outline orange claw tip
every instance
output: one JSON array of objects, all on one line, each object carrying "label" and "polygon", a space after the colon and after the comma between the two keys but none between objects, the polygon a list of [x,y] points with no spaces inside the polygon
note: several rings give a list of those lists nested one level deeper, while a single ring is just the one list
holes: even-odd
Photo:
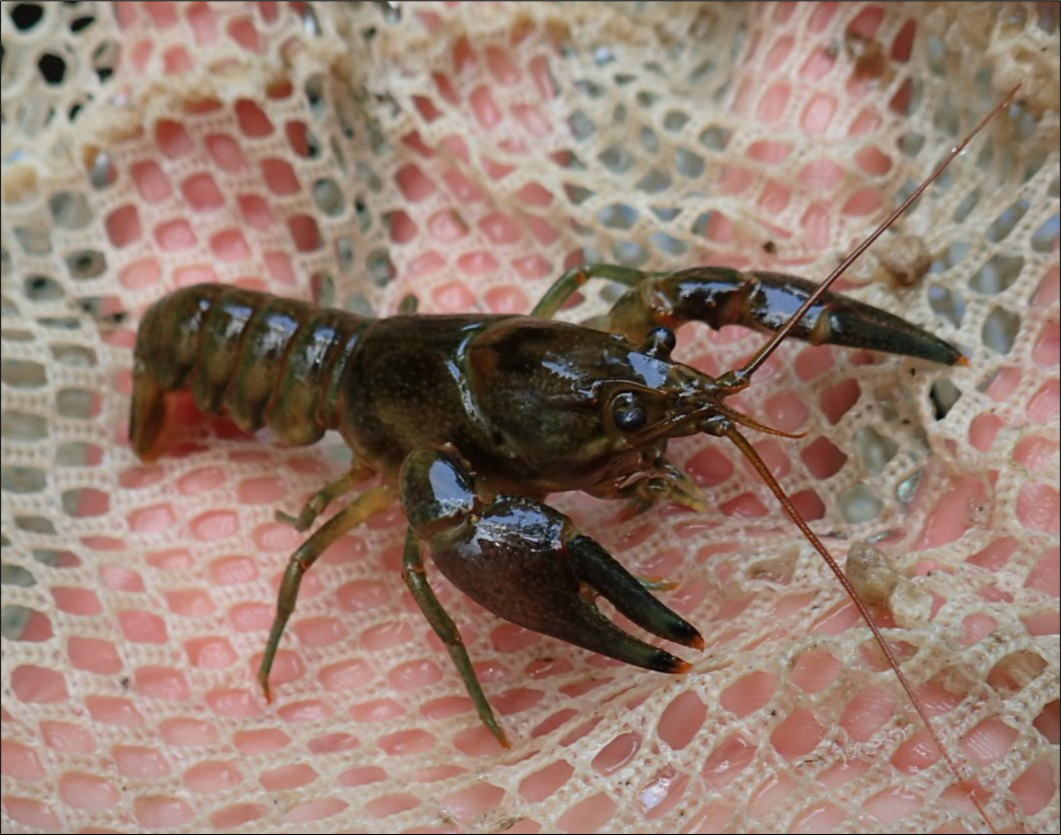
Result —
[{"label": "orange claw tip", "polygon": [[682,660],[675,664],[670,672],[677,675],[685,674],[692,669],[692,664]]},{"label": "orange claw tip", "polygon": [[954,364],[960,366],[967,367],[971,365],[969,359],[963,355],[960,355]]},{"label": "orange claw tip", "polygon": [[706,647],[706,643],[704,639],[701,635],[698,634],[688,642],[687,646],[697,650],[704,650]]},{"label": "orange claw tip", "polygon": [[503,749],[507,750],[511,750],[511,745],[503,729],[494,721],[492,716],[489,721],[484,720],[484,724]]}]

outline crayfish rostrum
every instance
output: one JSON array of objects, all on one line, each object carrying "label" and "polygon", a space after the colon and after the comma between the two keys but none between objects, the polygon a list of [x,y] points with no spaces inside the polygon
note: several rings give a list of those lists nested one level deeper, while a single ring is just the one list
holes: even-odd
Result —
[{"label": "crayfish rostrum", "polygon": [[[456,663],[481,719],[504,745],[508,744],[477,679],[456,627],[431,591],[420,552],[425,544],[439,570],[467,595],[504,619],[642,668],[673,674],[688,669],[688,663],[621,630],[595,608],[594,597],[604,597],[635,624],[666,640],[699,650],[705,644],[698,630],[650,594],[652,584],[636,577],[543,500],[549,493],[576,490],[642,507],[661,497],[695,509],[703,502],[692,482],[664,456],[669,439],[700,433],[729,438],[749,458],[801,530],[822,554],[855,602],[923,720],[928,718],[863,603],[741,433],[740,427],[784,435],[727,406],[726,399],[749,386],[751,375],[788,334],[809,342],[899,353],[946,365],[965,361],[958,349],[898,317],[827,291],[830,284],[913,201],[973,136],[974,130],[908,200],[820,286],[792,276],[709,267],[657,274],[607,264],[574,268],[557,281],[530,315],[401,316],[374,319],[223,285],[196,285],[157,301],[144,315],[136,345],[130,435],[135,453],[152,460],[165,449],[166,393],[189,389],[202,411],[227,413],[245,431],[269,427],[283,443],[312,444],[328,430],[337,430],[355,454],[352,471],[311,498],[294,524],[307,531],[324,508],[372,471],[383,479],[320,526],[291,557],[280,588],[277,613],[258,676],[267,696],[270,668],[305,572],[332,542],[398,498],[409,522],[402,574],[416,601]],[[746,365],[715,378],[672,359],[674,329],[694,319],[716,328],[732,323],[776,334]],[[613,280],[629,288],[607,315],[581,326],[554,321],[552,315],[589,279]]]}]

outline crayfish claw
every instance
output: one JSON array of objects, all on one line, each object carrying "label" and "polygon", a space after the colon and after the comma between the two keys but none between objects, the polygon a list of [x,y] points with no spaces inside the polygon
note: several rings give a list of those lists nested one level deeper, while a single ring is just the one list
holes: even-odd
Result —
[{"label": "crayfish claw", "polygon": [[694,628],[654,598],[594,540],[576,533],[566,517],[536,500],[505,495],[484,508],[476,521],[467,520],[459,534],[437,535],[430,544],[437,567],[466,595],[501,617],[532,630],[645,669],[670,673],[689,669],[684,661],[623,631],[597,608],[592,598],[602,596],[635,623],[658,635],[691,647],[703,642]]},{"label": "crayfish claw", "polygon": [[461,534],[437,536],[430,542],[436,565],[464,593],[496,614],[516,624],[644,669],[672,673],[688,669],[685,662],[665,651],[628,634],[601,613],[592,600],[599,594],[636,624],[661,637],[688,646],[703,646],[703,640],[692,626],[657,600],[596,542],[573,531],[567,517],[536,501],[519,497],[501,497],[486,508],[474,523],[464,525]]},{"label": "crayfish claw", "polygon": [[691,666],[685,661],[660,648],[647,643],[625,632],[605,616],[580,590],[570,594],[564,593],[554,594],[553,617],[533,623],[523,623],[527,627],[637,667],[663,673],[673,674],[687,671]]},{"label": "crayfish claw", "polygon": [[644,669],[673,674],[688,671],[689,663],[622,630],[595,606],[595,597],[604,597],[631,621],[659,637],[698,649],[705,645],[695,628],[652,596],[640,582],[595,541],[578,533],[570,519],[536,499],[514,495],[495,496],[487,503],[477,495],[472,474],[458,455],[443,449],[423,449],[408,455],[400,479],[403,506],[414,534],[407,541],[404,576],[421,609],[448,649],[485,724],[504,743],[456,628],[428,587],[419,553],[420,540],[430,549],[436,567],[463,593],[498,616],[524,627]]},{"label": "crayfish claw", "polygon": [[[766,332],[777,332],[797,308],[814,293],[818,285],[803,278],[762,271],[742,272],[726,267],[696,267],[667,274],[647,273],[601,265],[582,268],[592,276],[615,281],[632,289],[618,300],[609,313],[593,323],[595,327],[625,336],[640,345],[652,329],[662,324],[672,329],[690,321],[701,321],[715,329],[732,324]],[[791,330],[791,336],[813,344],[829,344],[911,356],[947,365],[963,364],[960,350],[929,332],[887,312],[832,292],[826,292]],[[751,376],[742,368],[719,377],[719,387],[727,397],[747,388]],[[557,290],[555,306],[568,298]],[[569,295],[572,291],[569,282],[563,290]]]},{"label": "crayfish claw", "polygon": [[624,568],[596,542],[588,537],[579,535],[569,545],[578,577],[592,587],[630,620],[653,634],[670,641],[695,648],[704,648],[703,638],[695,628],[649,593],[638,579]]}]

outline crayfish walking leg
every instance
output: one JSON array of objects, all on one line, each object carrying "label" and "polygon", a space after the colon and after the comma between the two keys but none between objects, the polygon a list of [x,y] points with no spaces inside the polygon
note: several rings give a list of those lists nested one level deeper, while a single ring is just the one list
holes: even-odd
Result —
[{"label": "crayfish walking leg", "polygon": [[351,491],[354,485],[372,475],[374,471],[358,462],[347,473],[319,490],[310,497],[302,508],[297,517],[281,511],[275,513],[276,520],[289,524],[301,533],[307,531],[332,502]]},{"label": "crayfish walking leg", "polygon": [[395,496],[393,488],[386,484],[367,491],[323,525],[293,553],[284,574],[278,595],[277,609],[259,671],[258,678],[267,700],[271,701],[269,678],[276,652],[287,623],[295,608],[302,577],[328,547],[351,530],[366,521],[377,512],[390,506]]},{"label": "crayfish walking leg", "polygon": [[277,521],[289,524],[300,532],[305,532],[312,526],[317,517],[327,509],[331,502],[350,491],[353,485],[358,479],[357,471],[351,471],[317,491],[308,499],[297,517],[278,510],[275,514]]},{"label": "crayfish walking leg", "polygon": [[418,606],[436,634],[446,647],[472,700],[480,719],[505,748],[511,747],[507,737],[497,721],[479,682],[458,629],[434,593],[427,578],[421,552],[421,542],[411,526],[407,531],[404,549],[402,576]]}]

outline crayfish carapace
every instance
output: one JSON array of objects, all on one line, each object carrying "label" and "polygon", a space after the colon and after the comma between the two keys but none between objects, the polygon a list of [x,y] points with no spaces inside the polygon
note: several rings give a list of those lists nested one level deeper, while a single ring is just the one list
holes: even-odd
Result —
[{"label": "crayfish carapace", "polygon": [[[401,316],[373,319],[218,284],[187,287],[160,300],[144,315],[136,345],[130,434],[134,450],[145,461],[163,452],[167,392],[190,389],[202,411],[227,413],[245,431],[269,427],[284,443],[307,444],[336,429],[354,452],[356,469],[312,497],[295,523],[306,531],[325,507],[370,471],[384,479],[329,519],[292,555],[280,588],[277,612],[258,677],[267,695],[270,668],[305,572],[331,543],[398,498],[409,522],[402,574],[416,601],[456,663],[483,722],[507,746],[456,629],[429,586],[420,552],[425,544],[439,570],[467,595],[506,620],[640,667],[670,673],[688,670],[688,663],[617,628],[592,602],[601,595],[638,626],[668,641],[698,649],[705,643],[695,628],[652,596],[646,586],[542,499],[549,493],[572,490],[645,504],[662,497],[696,508],[701,500],[691,482],[664,457],[669,439],[700,433],[729,438],[746,455],[845,586],[930,731],[925,712],[860,599],[741,433],[740,427],[781,434],[728,407],[725,400],[748,386],[753,373],[788,334],[807,341],[898,353],[948,365],[964,361],[958,349],[898,317],[827,291],[830,284],[928,185],[984,124],[986,118],[901,207],[820,286],[791,276],[714,267],[655,274],[606,264],[573,269],[558,281],[530,315]],[[731,323],[776,333],[744,367],[714,378],[671,359],[675,328],[693,319],[717,328]],[[630,287],[607,315],[583,327],[550,318],[584,282],[599,277]]]}]

